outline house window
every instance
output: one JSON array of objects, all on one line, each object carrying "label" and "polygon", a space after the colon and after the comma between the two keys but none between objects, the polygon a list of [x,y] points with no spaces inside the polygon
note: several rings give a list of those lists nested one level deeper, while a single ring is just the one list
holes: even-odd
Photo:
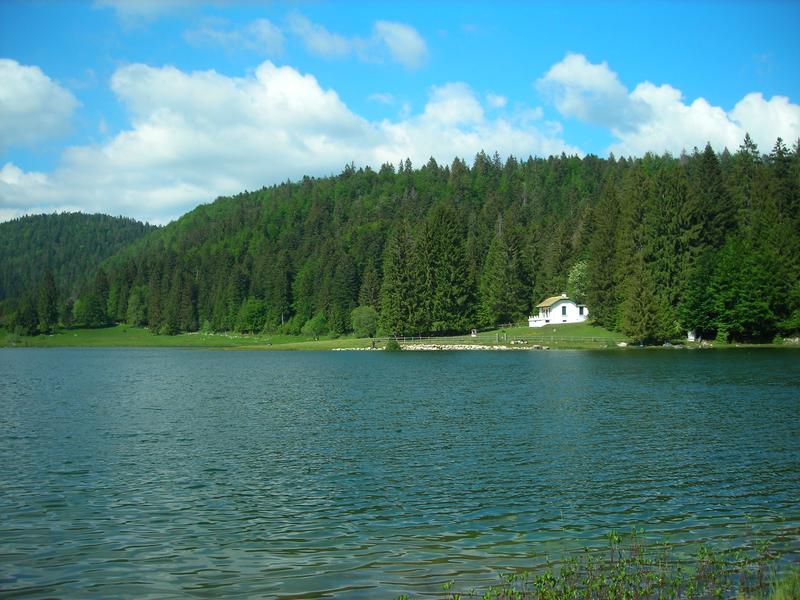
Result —
[{"label": "house window", "polygon": [[566,305],[562,305],[562,316],[566,316],[567,312],[567,307]]},{"label": "house window", "polygon": [[585,307],[581,306],[579,308],[579,315],[582,316],[584,315],[584,308]]}]

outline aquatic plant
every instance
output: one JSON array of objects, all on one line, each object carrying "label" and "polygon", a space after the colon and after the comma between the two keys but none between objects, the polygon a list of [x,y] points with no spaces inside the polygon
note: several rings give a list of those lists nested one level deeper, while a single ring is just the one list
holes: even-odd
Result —
[{"label": "aquatic plant", "polygon": [[[479,591],[457,592],[456,581],[449,581],[442,585],[444,597],[450,600],[462,600],[469,598],[484,600],[638,600],[683,598],[690,600],[734,598],[741,600],[800,600],[800,571],[795,567],[782,574],[775,572],[778,556],[766,541],[758,540],[751,545],[737,548],[715,549],[702,544],[691,557],[682,556],[675,546],[665,542],[645,544],[640,537],[642,532],[634,529],[626,539],[613,530],[606,536],[609,542],[608,552],[586,549],[579,555],[570,557],[558,563],[549,563],[536,570],[501,574],[499,583]],[[411,600],[410,596],[402,595],[397,600]]]}]

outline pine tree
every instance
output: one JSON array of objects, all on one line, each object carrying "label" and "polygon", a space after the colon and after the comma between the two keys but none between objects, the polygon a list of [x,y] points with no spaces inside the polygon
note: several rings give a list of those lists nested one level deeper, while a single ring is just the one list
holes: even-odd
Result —
[{"label": "pine tree", "polygon": [[404,222],[393,233],[386,247],[384,255],[384,277],[381,289],[381,305],[380,324],[382,331],[390,335],[404,335],[420,333],[420,313],[423,306],[418,265],[414,250],[414,244],[407,226]]},{"label": "pine tree", "polygon": [[365,269],[362,278],[361,286],[359,291],[358,302],[359,306],[370,306],[376,310],[380,309],[380,279],[374,261],[370,260]]},{"label": "pine tree", "polygon": [[109,288],[107,275],[104,269],[100,268],[97,272],[90,292],[85,300],[85,325],[88,327],[101,327],[107,325],[109,321],[107,312]]},{"label": "pine tree", "polygon": [[619,203],[617,196],[617,179],[615,174],[611,174],[604,182],[594,216],[595,221],[589,248],[587,303],[590,308],[592,320],[601,326],[613,327],[619,299],[619,293],[617,287],[618,280],[616,270],[617,259],[616,254],[616,238],[620,217]]},{"label": "pine tree", "polygon": [[716,334],[716,324],[714,312],[713,297],[709,285],[714,270],[715,254],[709,250],[705,255],[701,256],[697,262],[691,277],[686,283],[686,291],[678,310],[679,321],[686,330],[694,332],[699,338],[713,338]]},{"label": "pine tree", "polygon": [[340,334],[351,330],[350,314],[355,307],[358,289],[358,284],[355,266],[351,257],[345,251],[339,251],[332,279],[331,301],[328,312],[327,319],[329,330],[334,333]]},{"label": "pine tree", "polygon": [[424,313],[420,324],[428,331],[442,332],[467,330],[472,326],[474,318],[472,311],[474,292],[470,281],[463,230],[455,211],[450,207],[438,204],[430,212],[423,226],[417,250],[422,278]]},{"label": "pine tree", "polygon": [[701,155],[696,150],[689,163],[687,199],[684,205],[682,245],[684,249],[682,260],[682,277],[685,281],[690,278],[699,258],[709,251],[716,251],[724,245],[727,235],[733,231],[736,220],[736,209],[725,186],[718,158],[708,143]]},{"label": "pine tree", "polygon": [[43,274],[39,287],[37,308],[38,316],[38,328],[41,333],[49,333],[54,329],[58,322],[58,295],[53,274],[49,268]]},{"label": "pine tree", "polygon": [[636,341],[645,344],[652,344],[661,342],[669,339],[672,333],[669,306],[664,295],[658,293],[655,287],[653,278],[644,261],[641,257],[635,264],[627,282],[628,288],[622,310],[622,332]]},{"label": "pine tree", "polygon": [[499,218],[496,232],[488,251],[479,288],[479,317],[482,324],[487,326],[518,321],[524,317],[529,305],[526,299],[525,289],[522,280],[523,274],[517,237],[508,232],[508,228],[503,226],[503,220]]},{"label": "pine tree", "polygon": [[614,286],[619,295],[616,307],[617,311],[611,322],[611,329],[624,329],[625,305],[632,291],[641,280],[634,281],[641,263],[645,262],[645,250],[649,240],[645,223],[651,192],[651,180],[646,176],[642,163],[637,163],[626,172],[621,186],[623,202],[621,208],[618,227],[616,233],[616,243],[614,273]]},{"label": "pine tree", "polygon": [[765,273],[762,268],[760,258],[746,241],[731,238],[719,253],[713,275],[709,284],[709,292],[712,303],[717,339],[724,341],[765,341],[771,339],[776,331],[776,318],[769,305]]},{"label": "pine tree", "polygon": [[684,228],[683,217],[687,191],[687,182],[683,170],[675,163],[669,160],[660,164],[657,170],[652,177],[653,182],[646,206],[645,221],[646,242],[643,250],[656,287],[666,298],[670,307],[677,306],[685,290],[685,283],[681,278],[683,249],[681,235]]}]

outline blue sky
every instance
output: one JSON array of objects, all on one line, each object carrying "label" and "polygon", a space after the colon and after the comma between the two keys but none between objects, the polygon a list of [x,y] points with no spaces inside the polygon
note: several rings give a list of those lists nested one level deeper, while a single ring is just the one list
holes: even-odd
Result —
[{"label": "blue sky", "polygon": [[642,155],[645,151],[678,153],[711,142],[717,149],[736,148],[747,131],[766,153],[780,135],[791,145],[800,135],[799,2],[503,2],[191,2],[187,0],[78,0],[61,2],[1,2],[0,16],[0,221],[28,213],[70,210],[119,214],[162,224],[215,197],[299,177],[337,174],[347,162],[375,167],[409,157],[417,166],[431,157],[448,164],[456,155],[470,160],[478,150],[522,157],[555,154]]}]

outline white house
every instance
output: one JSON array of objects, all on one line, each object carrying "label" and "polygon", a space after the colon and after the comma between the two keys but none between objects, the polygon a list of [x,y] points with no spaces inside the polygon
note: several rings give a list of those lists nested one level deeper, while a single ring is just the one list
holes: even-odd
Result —
[{"label": "white house", "polygon": [[588,316],[588,308],[584,305],[580,305],[567,297],[566,292],[558,296],[549,297],[537,305],[539,312],[538,316],[530,316],[528,320],[530,327],[541,327],[552,324],[584,322]]}]

